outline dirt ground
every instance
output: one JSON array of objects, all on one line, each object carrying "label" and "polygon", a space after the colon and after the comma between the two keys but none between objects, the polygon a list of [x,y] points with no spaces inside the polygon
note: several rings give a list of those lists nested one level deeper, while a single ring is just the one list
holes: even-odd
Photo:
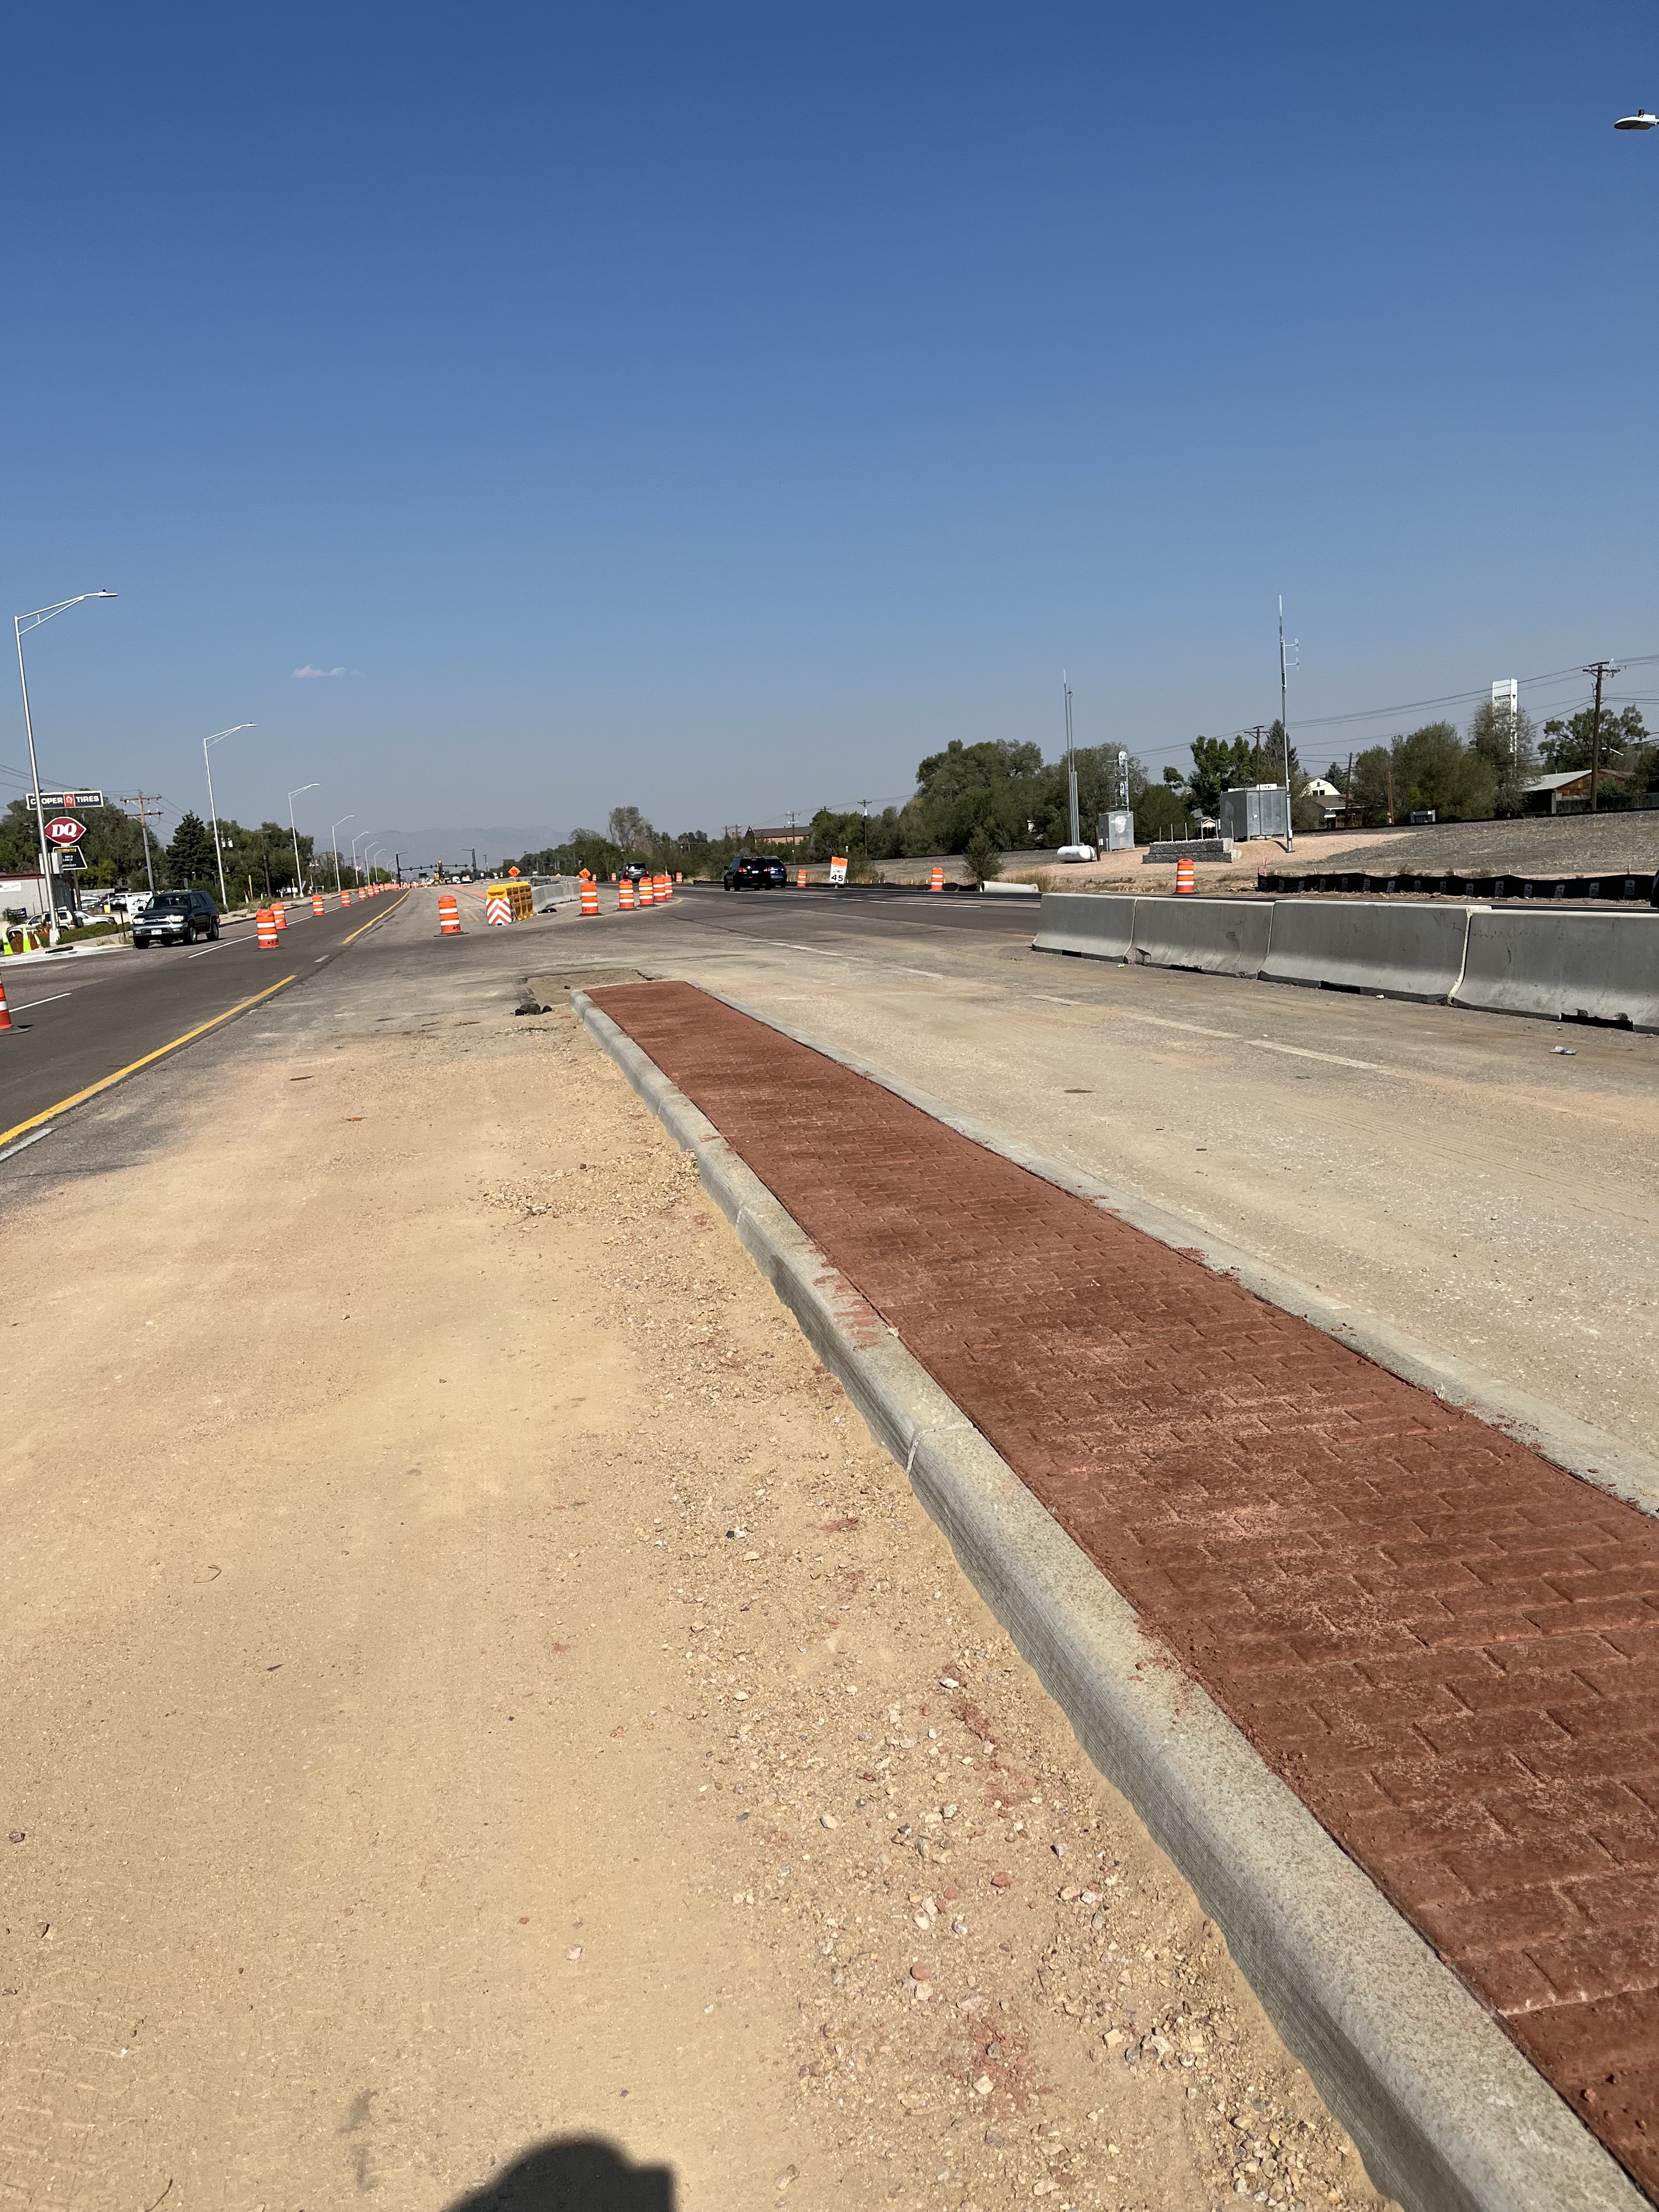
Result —
[{"label": "dirt ground", "polygon": [[1377,2206],[1357,2155],[1276,2037],[1185,1886],[1099,1777],[666,1139],[567,1011],[518,1019],[499,987],[459,981],[420,1005],[321,981],[109,1099],[0,1225],[9,1259],[52,1251],[51,1358],[14,1322],[1,1559],[0,2206],[315,2212],[370,2194],[386,2209],[555,2203],[561,2188],[641,2168],[679,2212],[750,2206],[1095,2207],[1193,2212],[1231,2200]]}]

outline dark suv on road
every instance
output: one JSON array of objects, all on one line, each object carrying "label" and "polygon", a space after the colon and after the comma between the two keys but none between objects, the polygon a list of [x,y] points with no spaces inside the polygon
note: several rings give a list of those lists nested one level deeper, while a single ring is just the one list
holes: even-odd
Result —
[{"label": "dark suv on road", "polygon": [[782,860],[738,854],[728,864],[724,873],[723,886],[727,890],[749,887],[781,887],[787,884],[787,872]]},{"label": "dark suv on road", "polygon": [[210,895],[191,890],[157,893],[133,919],[133,943],[140,950],[152,943],[185,944],[200,937],[216,940],[221,933],[216,907]]}]

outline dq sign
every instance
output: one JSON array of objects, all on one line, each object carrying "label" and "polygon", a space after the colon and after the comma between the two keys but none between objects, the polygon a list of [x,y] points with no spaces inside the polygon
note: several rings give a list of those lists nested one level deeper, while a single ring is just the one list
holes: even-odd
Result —
[{"label": "dq sign", "polygon": [[85,835],[85,825],[71,817],[60,816],[50,819],[46,825],[46,836],[53,843],[60,847],[73,847]]}]

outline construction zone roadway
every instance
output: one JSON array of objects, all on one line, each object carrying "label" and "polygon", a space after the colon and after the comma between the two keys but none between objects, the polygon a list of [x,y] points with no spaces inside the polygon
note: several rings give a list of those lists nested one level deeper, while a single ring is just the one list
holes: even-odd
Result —
[{"label": "construction zone roadway", "polygon": [[[0,1240],[32,1299],[12,1417],[0,1466],[5,1707],[0,1745],[0,2168],[16,2203],[309,2203],[360,2191],[435,2212],[587,2197],[659,2207],[898,2203],[1208,2212],[1225,2197],[1288,2205],[1492,2203],[1634,2204],[1645,2162],[1653,1745],[1613,1675],[1649,1663],[1654,1040],[1513,1021],[1042,958],[1017,902],[697,891],[653,914],[553,917],[440,939],[434,891],[411,894],[339,958],[53,1121],[52,1137],[0,1161]],[[1173,1803],[1192,1706],[1236,1711],[1232,1857],[1274,1856],[1249,1807],[1303,1787],[1346,1873],[1476,2014],[1556,2114],[1504,2170],[1440,2137],[1408,2157],[1376,2115],[1400,2085],[1352,2022],[1408,2008],[1405,1984],[1342,1990],[1385,1955],[1330,1921],[1343,2049],[1286,2049],[1237,1960],[1299,2042],[1262,1929],[1231,1920],[1158,1808],[1108,1783],[1071,1732],[1100,1748],[1000,1561],[951,1529],[971,1580],[914,1492],[951,1436],[1014,1468],[1000,1541],[1065,1548],[1140,1656],[1151,1764],[1117,1778]],[[1419,1488],[1472,1437],[1475,1526],[1373,1529],[1373,1573],[1318,1481],[1362,1479],[1399,1515],[1367,1437]],[[884,1406],[836,1387],[891,1345],[943,1394],[933,1443],[899,1455]],[[799,1329],[743,1248],[846,1294]],[[1353,1587],[1310,1639],[1291,1585],[1319,1560]],[[1473,2062],[1456,2036],[1427,2048],[1446,2094],[1414,2109],[1431,2137]],[[1427,1612],[1454,1625],[1414,1674],[1396,1647]],[[1486,1423],[1526,1401],[1541,1455]],[[1066,1305],[1067,1360],[1038,1312],[1046,1287]],[[1518,1551],[1492,1518],[1522,1512],[1537,1540]]]}]

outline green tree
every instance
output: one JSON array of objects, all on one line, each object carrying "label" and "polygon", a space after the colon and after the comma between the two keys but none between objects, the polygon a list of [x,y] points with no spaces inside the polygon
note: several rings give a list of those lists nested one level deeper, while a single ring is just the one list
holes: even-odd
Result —
[{"label": "green tree", "polygon": [[[1544,724],[1543,759],[1551,772],[1587,769],[1592,765],[1595,710],[1589,705],[1566,719],[1553,718]],[[1617,763],[1626,751],[1638,752],[1650,742],[1640,708],[1632,705],[1618,710],[1603,706],[1600,731],[1601,759],[1604,772],[1618,773]]]},{"label": "green tree", "polygon": [[1523,787],[1538,772],[1537,730],[1532,718],[1522,711],[1514,716],[1487,701],[1480,702],[1470,721],[1468,741],[1470,750],[1488,764],[1497,782],[1493,811],[1500,817],[1515,817],[1524,811]]},{"label": "green tree", "polygon": [[167,854],[172,874],[178,884],[195,889],[216,890],[217,878],[213,838],[209,827],[191,811],[181,815]]},{"label": "green tree", "polygon": [[984,827],[978,827],[973,832],[965,848],[965,858],[970,872],[976,882],[982,884],[1000,877],[1001,871],[1000,855],[997,845]]},{"label": "green tree", "polygon": [[1252,772],[1257,756],[1249,738],[1243,737],[1228,739],[1198,737],[1191,745],[1193,765],[1187,780],[1187,795],[1194,811],[1212,818],[1218,816],[1224,791],[1261,780]]},{"label": "green tree", "polygon": [[1416,811],[1432,810],[1440,821],[1486,819],[1493,815],[1498,783],[1490,761],[1464,746],[1454,724],[1439,720],[1395,741],[1392,750],[1396,819]]},{"label": "green tree", "polygon": [[657,834],[636,805],[612,807],[608,817],[608,840],[611,845],[624,854],[648,854],[657,841]]}]

